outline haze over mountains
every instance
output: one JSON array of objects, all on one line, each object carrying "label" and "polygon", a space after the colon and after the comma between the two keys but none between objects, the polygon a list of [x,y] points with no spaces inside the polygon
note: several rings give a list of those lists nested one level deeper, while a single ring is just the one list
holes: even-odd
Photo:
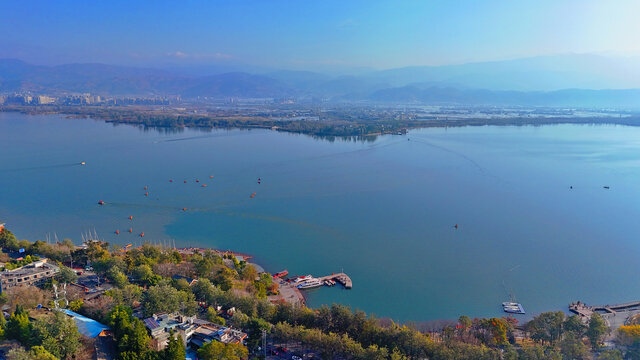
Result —
[{"label": "haze over mountains", "polygon": [[[238,97],[243,98],[270,98],[275,97],[322,98],[331,101],[366,101],[380,103],[465,104],[555,106],[640,107],[640,61],[636,58],[618,58],[593,55],[562,55],[525,58],[513,60],[440,66],[418,66],[367,72],[350,75],[331,75],[314,72],[260,69],[251,68],[249,72],[238,71],[226,72],[224,67],[196,67],[181,69],[140,68],[100,64],[72,64],[53,66],[40,66],[13,59],[0,59],[0,92],[5,93],[30,91],[36,93],[88,92],[101,95],[154,96],[179,95],[185,98],[207,97],[216,98]],[[233,69],[245,70],[240,64]]]}]

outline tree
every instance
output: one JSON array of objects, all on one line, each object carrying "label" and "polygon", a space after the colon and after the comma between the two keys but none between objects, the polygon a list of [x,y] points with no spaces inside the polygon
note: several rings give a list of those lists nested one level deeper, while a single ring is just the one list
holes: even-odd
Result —
[{"label": "tree", "polygon": [[108,322],[114,334],[114,338],[118,347],[118,351],[121,359],[143,359],[149,350],[148,346],[150,339],[143,323],[138,319],[132,316],[131,308],[120,305],[115,307],[108,316]]},{"label": "tree", "polygon": [[584,359],[588,354],[587,348],[583,342],[582,339],[572,332],[567,332],[560,342],[560,347],[562,355],[565,359],[578,360]]},{"label": "tree", "polygon": [[202,346],[197,352],[198,358],[205,360],[240,360],[248,358],[248,352],[247,348],[239,344],[226,344],[215,341],[212,341]]},{"label": "tree", "polygon": [[209,304],[215,304],[218,298],[222,296],[222,291],[213,285],[209,279],[203,278],[197,281],[191,288],[192,292],[194,293],[195,297],[198,301],[203,301]]},{"label": "tree", "polygon": [[257,346],[260,340],[262,335],[262,331],[264,330],[268,332],[271,330],[271,325],[263,319],[257,318],[252,318],[249,322],[247,326],[247,331],[248,339],[247,343],[251,344],[251,346]]},{"label": "tree", "polygon": [[227,291],[233,287],[234,272],[228,268],[224,267],[224,268],[220,269],[213,278],[212,282],[224,291]]},{"label": "tree", "polygon": [[195,313],[197,305],[193,294],[184,291],[180,291],[169,285],[157,285],[149,288],[143,295],[143,302],[145,314],[147,317],[157,313],[165,312],[169,313],[180,312],[186,315],[191,315]]},{"label": "tree", "polygon": [[608,332],[608,328],[604,320],[600,314],[594,312],[591,317],[589,321],[588,328],[586,334],[589,339],[591,346],[594,351],[598,349],[602,341],[603,336]]},{"label": "tree", "polygon": [[17,251],[20,247],[18,240],[12,232],[5,228],[1,230],[0,231],[0,247],[9,249],[13,251]]},{"label": "tree", "polygon": [[127,284],[128,286],[129,282],[126,275],[116,266],[112,266],[107,272],[106,276],[115,286],[119,288],[124,288]]},{"label": "tree", "polygon": [[28,314],[20,305],[16,305],[16,310],[12,313],[6,326],[6,334],[7,338],[17,340],[26,346],[31,345],[31,324],[29,319]]},{"label": "tree", "polygon": [[33,341],[41,346],[49,352],[59,358],[64,359],[69,359],[75,354],[81,345],[81,338],[74,320],[68,317],[60,311],[55,311],[53,315],[47,318],[43,318],[36,320],[33,324]]},{"label": "tree", "polygon": [[254,266],[252,265],[248,265],[244,267],[240,273],[241,277],[242,280],[253,281],[258,277],[258,273]]},{"label": "tree", "polygon": [[623,355],[621,351],[616,349],[606,349],[608,350],[603,350],[600,354],[598,358],[598,360],[623,360]]},{"label": "tree", "polygon": [[60,271],[56,277],[59,282],[64,283],[75,283],[78,281],[78,277],[75,271],[72,269],[63,265],[59,266]]},{"label": "tree", "polygon": [[171,332],[168,343],[167,347],[165,348],[163,356],[164,360],[184,360],[186,356],[186,351],[184,343],[181,336]]},{"label": "tree", "polygon": [[225,319],[219,316],[215,308],[213,307],[208,307],[207,312],[207,320],[208,320],[213,323],[224,326],[226,322],[225,323]]},{"label": "tree", "polygon": [[559,338],[562,333],[562,327],[565,315],[561,312],[547,312],[541,314],[530,321],[526,325],[526,329],[531,335],[532,339],[543,343],[546,342],[553,344]]},{"label": "tree", "polygon": [[564,322],[563,327],[565,332],[572,332],[579,337],[584,336],[587,327],[585,325],[582,321],[580,317],[576,315],[573,315],[566,318]]}]

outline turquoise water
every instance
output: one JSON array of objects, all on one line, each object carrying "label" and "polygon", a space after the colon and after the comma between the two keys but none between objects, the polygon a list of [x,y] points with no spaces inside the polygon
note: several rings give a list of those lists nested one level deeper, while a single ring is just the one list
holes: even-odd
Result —
[{"label": "turquoise water", "polygon": [[325,275],[343,270],[353,278],[354,289],[322,288],[309,293],[309,305],[339,302],[382,316],[404,321],[477,316],[501,315],[499,305],[511,290],[530,313],[567,308],[568,302],[613,303],[639,299],[640,287],[638,281],[640,245],[640,128],[619,126],[560,125],[536,127],[476,127],[415,130],[407,136],[383,136],[369,142],[317,140],[307,136],[260,130],[225,130],[166,133],[84,119],[0,113],[0,217],[20,238],[45,239],[47,234],[80,242],[82,232],[93,231],[114,244],[140,243],[140,231],[147,241],[216,247],[250,253],[272,273],[287,268],[291,274]]}]

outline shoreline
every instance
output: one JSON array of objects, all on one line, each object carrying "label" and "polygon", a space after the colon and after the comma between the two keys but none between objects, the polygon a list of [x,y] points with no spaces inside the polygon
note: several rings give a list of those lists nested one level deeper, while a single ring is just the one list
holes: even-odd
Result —
[{"label": "shoreline", "polygon": [[0,105],[0,112],[17,112],[28,115],[63,115],[74,118],[90,118],[113,124],[121,124],[154,129],[173,129],[179,131],[186,128],[206,130],[221,129],[263,129],[322,138],[373,138],[383,135],[406,135],[408,131],[417,129],[477,126],[534,126],[568,124],[640,126],[640,116],[634,114],[625,117],[603,116],[580,117],[576,116],[560,117],[556,116],[485,118],[444,119],[437,117],[430,119],[408,120],[370,119],[340,120],[336,119],[310,120],[275,120],[261,116],[243,115],[237,116],[223,116],[212,114],[185,114],[166,111],[155,111],[143,108],[87,106],[11,105]]}]

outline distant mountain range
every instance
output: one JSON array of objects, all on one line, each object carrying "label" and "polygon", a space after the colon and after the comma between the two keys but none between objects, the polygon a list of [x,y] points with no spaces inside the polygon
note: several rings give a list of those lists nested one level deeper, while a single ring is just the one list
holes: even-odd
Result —
[{"label": "distant mountain range", "polygon": [[276,97],[321,98],[333,101],[359,101],[383,103],[517,105],[551,106],[640,107],[640,64],[637,58],[611,58],[592,55],[565,55],[457,65],[408,67],[349,75],[337,76],[305,71],[275,71],[263,70],[259,73],[235,72],[217,73],[213,67],[181,71],[96,64],[70,64],[54,66],[40,66],[13,59],[0,59],[0,93],[30,91],[36,93],[50,93],[87,92],[102,95],[151,96],[179,95],[185,98],[207,97],[216,98],[271,98]]}]

